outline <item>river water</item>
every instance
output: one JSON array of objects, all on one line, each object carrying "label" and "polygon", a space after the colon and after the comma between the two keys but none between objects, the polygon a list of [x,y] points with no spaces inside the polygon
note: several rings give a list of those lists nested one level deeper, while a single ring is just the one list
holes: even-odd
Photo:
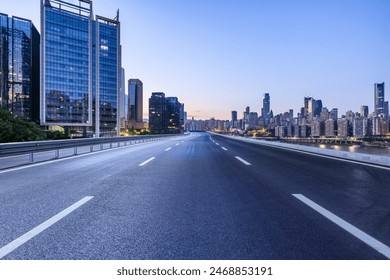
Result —
[{"label": "river water", "polygon": [[375,155],[386,156],[390,156],[390,150],[386,148],[374,147],[370,147],[357,145],[337,144],[317,144],[303,143],[305,144],[300,143],[299,145],[303,145],[307,146],[318,147],[324,149],[330,149],[340,151],[344,151],[360,153]]}]

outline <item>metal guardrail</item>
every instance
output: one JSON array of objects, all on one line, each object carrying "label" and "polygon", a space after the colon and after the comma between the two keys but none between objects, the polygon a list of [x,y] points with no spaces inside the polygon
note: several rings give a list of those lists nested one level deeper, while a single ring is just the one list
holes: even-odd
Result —
[{"label": "metal guardrail", "polygon": [[52,151],[56,152],[54,158],[59,158],[59,150],[74,148],[73,155],[77,155],[77,149],[80,147],[90,146],[90,152],[95,151],[93,146],[100,145],[100,150],[103,150],[103,144],[110,144],[110,148],[116,147],[125,146],[143,142],[155,141],[167,137],[178,136],[180,135],[146,135],[142,136],[115,137],[99,138],[68,139],[64,140],[37,141],[14,143],[8,143],[0,144],[0,158],[30,154],[29,161],[30,163],[34,162],[34,153]]}]

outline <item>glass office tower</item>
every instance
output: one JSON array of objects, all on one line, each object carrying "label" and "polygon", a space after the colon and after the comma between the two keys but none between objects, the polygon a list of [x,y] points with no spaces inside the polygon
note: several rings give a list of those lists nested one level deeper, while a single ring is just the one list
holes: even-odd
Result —
[{"label": "glass office tower", "polygon": [[30,120],[39,122],[39,58],[40,36],[37,30],[30,20],[17,17],[8,17],[8,15],[0,14],[0,107],[7,109],[15,115]]},{"label": "glass office tower", "polygon": [[384,82],[382,83],[375,83],[374,86],[374,96],[375,114],[377,115],[384,114],[384,102],[385,88],[384,90],[385,85]]},{"label": "glass office tower", "polygon": [[94,22],[93,36],[95,49],[93,49],[95,56],[93,68],[95,75],[94,82],[95,86],[95,90],[93,94],[95,118],[95,134],[101,136],[119,136],[119,113],[120,91],[121,72],[120,41],[119,11],[117,17],[113,20],[99,16],[97,16]]},{"label": "glass office tower", "polygon": [[149,130],[154,134],[158,134],[167,132],[166,131],[166,102],[165,93],[161,92],[153,92],[151,97],[149,99]]},{"label": "glass office tower", "polygon": [[93,19],[92,1],[84,0],[78,1],[78,5],[58,0],[41,0],[41,22],[42,26],[41,71],[41,124],[48,126],[60,126],[70,130],[77,135],[102,136],[119,136],[119,118],[118,111],[121,61],[120,52],[120,41],[119,12],[114,20],[96,16],[96,20]]},{"label": "glass office tower", "polygon": [[171,134],[179,134],[181,129],[181,123],[180,119],[181,115],[181,109],[182,107],[180,102],[179,102],[177,97],[167,97],[166,100],[166,119],[167,117],[166,123],[167,127],[166,129],[166,133]]},{"label": "glass office tower", "polygon": [[143,82],[138,79],[129,79],[128,82],[128,93],[129,91],[128,97],[129,101],[128,103],[129,107],[128,114],[128,120],[131,121],[142,123],[143,121]]}]

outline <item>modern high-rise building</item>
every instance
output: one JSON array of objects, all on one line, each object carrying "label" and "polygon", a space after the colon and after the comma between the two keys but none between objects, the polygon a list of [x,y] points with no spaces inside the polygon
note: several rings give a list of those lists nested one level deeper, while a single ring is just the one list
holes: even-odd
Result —
[{"label": "modern high-rise building", "polygon": [[138,79],[129,79],[128,82],[128,103],[129,107],[128,112],[128,118],[129,122],[135,123],[133,122],[142,123],[143,121],[143,82]]},{"label": "modern high-rise building", "polygon": [[384,89],[385,85],[384,82],[382,83],[375,83],[374,86],[374,105],[375,103],[374,111],[376,115],[382,114],[384,113],[384,109],[385,87]]},{"label": "modern high-rise building", "polygon": [[120,91],[120,100],[119,104],[120,106],[119,114],[120,122],[120,128],[122,129],[126,128],[127,120],[127,114],[128,108],[127,104],[128,102],[128,96],[126,93],[125,74],[125,69],[121,67]]},{"label": "modern high-rise building", "polygon": [[338,110],[337,108],[333,108],[330,112],[329,114],[329,118],[335,120],[339,119],[338,118]]},{"label": "modern high-rise building", "polygon": [[372,134],[375,136],[383,136],[388,134],[389,132],[389,121],[385,118],[377,116],[376,116],[374,117],[373,118],[373,129]]},{"label": "modern high-rise building", "polygon": [[340,118],[342,119],[337,119],[337,137],[340,138],[347,138],[349,136],[348,133],[348,120],[345,118]]},{"label": "modern high-rise building", "polygon": [[[93,54],[93,71],[96,75],[93,80],[95,88],[93,92],[93,110],[96,114],[93,117],[95,124],[93,129],[97,137],[106,136],[119,136],[119,119],[120,97],[121,63],[120,29],[119,14],[119,9],[115,18],[111,19],[96,15],[94,21],[92,21],[92,36],[94,48],[92,48]],[[93,2],[87,0],[84,2]]]},{"label": "modern high-rise building", "polygon": [[313,97],[307,96],[305,97],[304,98],[304,102],[303,113],[303,117],[307,117],[309,112],[309,102],[311,102],[312,98]]},{"label": "modern high-rise building", "polygon": [[294,117],[294,113],[293,109],[290,109],[289,112],[289,121],[291,125],[293,122]]},{"label": "modern high-rise building", "polygon": [[311,136],[314,137],[318,137],[322,136],[324,128],[324,122],[321,122],[319,118],[314,118],[312,122],[311,131]]},{"label": "modern high-rise building", "polygon": [[256,112],[250,112],[249,115],[248,119],[248,123],[250,127],[253,127],[258,125],[258,113]]},{"label": "modern high-rise building", "polygon": [[367,136],[367,118],[363,116],[358,116],[360,117],[355,117],[353,120],[353,136],[356,137],[363,137]]},{"label": "modern high-rise building", "polygon": [[37,122],[39,122],[39,84],[40,80],[39,73],[39,62],[40,36],[36,28],[30,20],[17,17],[9,17],[5,14],[0,14],[0,107],[9,110],[13,115]]},{"label": "modern high-rise building", "polygon": [[41,0],[41,90],[41,124],[47,126],[59,126],[79,132],[96,136],[119,136],[119,123],[121,67],[121,56],[119,10],[114,20],[96,15],[94,19],[91,0],[79,0],[78,5],[60,0]]},{"label": "modern high-rise building", "polygon": [[249,122],[249,120],[250,108],[251,107],[247,106],[244,113],[244,119],[247,125]]},{"label": "modern high-rise building", "polygon": [[386,101],[384,103],[384,108],[383,115],[384,113],[384,118],[387,119],[389,118],[389,103],[390,102]]},{"label": "modern high-rise building", "polygon": [[238,126],[237,111],[232,111],[231,114],[232,127],[235,128],[239,127]]},{"label": "modern high-rise building", "polygon": [[151,97],[149,99],[149,129],[151,133],[156,134],[165,133],[166,129],[166,101],[165,94],[162,92],[153,92]]},{"label": "modern high-rise building", "polygon": [[149,129],[151,133],[156,134],[178,134],[184,132],[184,123],[186,114],[184,110],[184,104],[179,102],[178,97],[165,97],[165,94],[161,92],[153,92],[151,97],[149,99]]},{"label": "modern high-rise building", "polygon": [[335,137],[335,120],[333,119],[329,119],[325,120],[325,137]]},{"label": "modern high-rise building", "polygon": [[315,100],[314,105],[313,112],[313,116],[315,117],[319,117],[322,111],[323,106],[322,104],[322,100],[318,99],[319,100]]},{"label": "modern high-rise building", "polygon": [[184,103],[180,103],[180,119],[179,117],[180,123],[179,122],[180,128],[180,133],[183,132],[184,132],[184,128],[185,124],[187,117],[186,119],[185,105]]},{"label": "modern high-rise building", "polygon": [[362,105],[360,109],[360,112],[361,116],[367,118],[369,113],[369,109],[368,106],[364,105]]},{"label": "modern high-rise building", "polygon": [[173,134],[179,134],[181,130],[181,124],[180,120],[181,110],[181,103],[179,102],[177,97],[167,97],[166,100],[166,114],[167,120],[166,122],[167,126],[166,133]]},{"label": "modern high-rise building", "polygon": [[320,115],[320,119],[323,121],[325,121],[329,119],[329,112],[327,108],[325,107],[323,107]]},{"label": "modern high-rise building", "polygon": [[262,116],[264,117],[268,117],[270,112],[270,95],[269,93],[265,93],[263,97],[263,105]]},{"label": "modern high-rise building", "polygon": [[321,113],[322,109],[322,101],[320,100],[315,100],[314,98],[310,97],[305,97],[304,100],[304,104],[305,108],[304,110],[307,118],[311,119],[314,117],[319,117]]}]

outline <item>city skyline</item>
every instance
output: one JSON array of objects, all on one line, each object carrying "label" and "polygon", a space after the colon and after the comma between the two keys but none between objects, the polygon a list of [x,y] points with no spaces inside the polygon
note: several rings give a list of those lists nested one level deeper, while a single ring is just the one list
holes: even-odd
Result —
[{"label": "city skyline", "polygon": [[[231,110],[237,110],[239,115],[248,105],[252,111],[261,113],[263,93],[270,93],[272,97],[271,108],[275,114],[290,110],[299,111],[304,96],[313,96],[323,100],[325,108],[338,108],[341,114],[349,110],[357,112],[362,105],[368,105],[370,113],[374,110],[373,87],[375,83],[389,82],[390,63],[389,54],[390,40],[386,32],[390,27],[390,21],[387,16],[390,5],[389,1],[343,1],[319,2],[313,3],[302,1],[291,3],[284,1],[269,3],[261,1],[216,1],[211,3],[203,1],[190,2],[166,1],[126,1],[114,0],[109,2],[94,0],[93,4],[94,14],[116,15],[116,9],[120,9],[121,19],[122,66],[126,69],[126,79],[137,78],[144,82],[144,92],[147,97],[153,92],[162,91],[171,96],[179,96],[185,104],[189,119],[193,116],[197,119],[229,119]],[[32,1],[18,0],[18,6],[13,2],[4,2],[0,12],[13,16],[31,19],[35,26],[39,28],[39,0],[31,6]],[[148,104],[144,104],[144,119],[146,115]]]}]

